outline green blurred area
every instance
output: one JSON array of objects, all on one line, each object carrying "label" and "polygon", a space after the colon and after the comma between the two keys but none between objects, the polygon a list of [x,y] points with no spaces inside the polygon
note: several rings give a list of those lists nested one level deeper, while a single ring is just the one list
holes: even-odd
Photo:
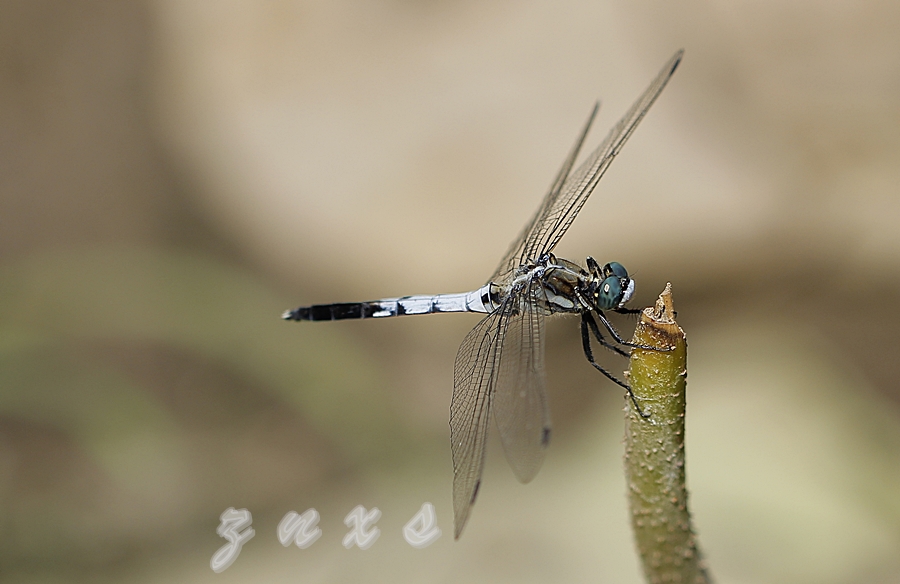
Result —
[{"label": "green blurred area", "polygon": [[[403,426],[383,400],[384,386],[371,362],[353,341],[325,328],[315,337],[298,335],[277,318],[286,302],[252,275],[208,255],[165,249],[119,247],[37,254],[6,267],[0,276],[3,335],[0,401],[8,453],[2,485],[6,524],[12,538],[3,549],[7,564],[63,559],[84,565],[101,564],[135,545],[127,540],[152,538],[204,524],[235,497],[262,510],[300,494],[314,492],[329,474],[364,471],[367,466],[388,463],[410,445]],[[344,358],[355,366],[338,366]]]}]

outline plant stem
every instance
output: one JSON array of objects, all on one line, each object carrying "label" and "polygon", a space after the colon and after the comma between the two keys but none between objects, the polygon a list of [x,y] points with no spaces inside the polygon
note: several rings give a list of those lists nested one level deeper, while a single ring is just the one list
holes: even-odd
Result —
[{"label": "plant stem", "polygon": [[625,462],[633,529],[646,578],[649,583],[707,583],[711,581],[699,551],[691,524],[685,484],[685,453],[684,449],[686,368],[686,339],[683,331],[675,322],[670,283],[653,306],[643,310],[633,338],[634,343],[653,347],[658,350],[633,348],[628,376],[633,391],[641,408],[650,417],[642,418],[630,400],[626,400],[626,439]]}]

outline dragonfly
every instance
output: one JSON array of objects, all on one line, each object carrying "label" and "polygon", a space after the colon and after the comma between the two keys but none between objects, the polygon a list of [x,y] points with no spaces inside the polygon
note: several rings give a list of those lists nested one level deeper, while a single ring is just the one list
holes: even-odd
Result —
[{"label": "dragonfly", "polygon": [[[648,417],[629,386],[594,360],[591,337],[605,348],[625,357],[633,347],[653,349],[625,341],[610,322],[605,312],[636,313],[640,310],[625,307],[635,292],[635,283],[621,263],[611,262],[601,266],[591,257],[586,257],[586,269],[552,253],[616,156],[675,72],[684,51],[680,50],[668,61],[648,87],[595,150],[572,172],[572,168],[600,106],[597,102],[536,213],[507,251],[495,272],[481,288],[465,293],[409,296],[371,301],[303,306],[283,313],[285,321],[324,321],[454,312],[472,312],[486,315],[464,338],[456,355],[450,415],[455,539],[459,539],[480,489],[490,420],[495,419],[505,455],[517,479],[524,484],[533,479],[542,463],[551,433],[544,364],[545,317],[561,314],[580,314],[583,351],[589,363],[613,382],[625,389],[641,416]],[[597,320],[612,338],[606,339]]]}]

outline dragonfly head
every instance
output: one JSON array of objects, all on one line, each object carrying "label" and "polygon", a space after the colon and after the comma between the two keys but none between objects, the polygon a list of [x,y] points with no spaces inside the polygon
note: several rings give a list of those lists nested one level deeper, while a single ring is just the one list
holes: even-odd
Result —
[{"label": "dragonfly head", "polygon": [[622,265],[616,262],[607,263],[601,270],[592,258],[588,258],[588,264],[594,276],[594,281],[591,292],[597,308],[604,310],[620,308],[629,302],[634,292],[635,285],[633,280],[629,278],[627,271]]}]

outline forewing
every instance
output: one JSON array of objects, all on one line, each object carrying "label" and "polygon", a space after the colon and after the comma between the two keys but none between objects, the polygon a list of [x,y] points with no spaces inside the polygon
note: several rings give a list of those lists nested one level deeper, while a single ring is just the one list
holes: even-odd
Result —
[{"label": "forewing", "polygon": [[527,243],[533,236],[535,226],[541,223],[549,208],[552,207],[562,188],[576,159],[599,108],[599,101],[594,107],[578,138],[569,153],[549,190],[535,214],[522,231],[519,236],[512,244],[489,281],[496,281],[496,277],[521,265],[520,257]]},{"label": "forewing", "polygon": [[569,176],[552,202],[544,208],[541,217],[533,224],[527,237],[519,260],[535,259],[552,250],[566,231],[618,153],[664,88],[680,62],[683,53],[681,49],[664,66],[650,85],[632,106],[626,114],[613,128],[597,149]]},{"label": "forewing", "polygon": [[454,473],[453,488],[454,521],[456,539],[461,534],[478,491],[483,470],[487,435],[490,420],[493,384],[498,372],[498,364],[508,314],[502,305],[498,310],[486,317],[467,334],[458,351],[454,371],[454,388],[451,406],[451,447]]},{"label": "forewing", "polygon": [[504,273],[539,257],[553,249],[571,224],[613,160],[665,86],[680,62],[683,51],[678,51],[663,68],[654,80],[626,114],[615,126],[596,150],[570,175],[571,169],[598,109],[596,105],[551,188],[534,216],[508,250],[491,280]]},{"label": "forewing", "polygon": [[534,305],[544,293],[539,281],[534,279],[527,294],[523,293],[512,300],[517,305],[508,320],[504,340],[500,354],[499,373],[495,382],[492,404],[493,414],[497,424],[506,457],[519,481],[526,483],[533,479],[541,466],[546,448],[549,443],[551,425],[545,387],[546,381],[544,366],[544,318]]}]

